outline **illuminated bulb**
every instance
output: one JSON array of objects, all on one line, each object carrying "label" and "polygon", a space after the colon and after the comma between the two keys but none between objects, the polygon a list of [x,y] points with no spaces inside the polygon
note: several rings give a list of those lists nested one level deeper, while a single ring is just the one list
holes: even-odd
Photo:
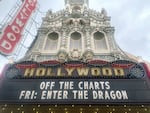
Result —
[{"label": "illuminated bulb", "polygon": [[22,108],[24,105],[21,105]]},{"label": "illuminated bulb", "polygon": [[37,106],[40,107],[40,105]]},{"label": "illuminated bulb", "polygon": [[6,108],[2,108],[3,112],[5,109]]},{"label": "illuminated bulb", "polygon": [[13,111],[10,112],[13,113]]},{"label": "illuminated bulb", "polygon": [[36,113],[39,113],[37,110]]},{"label": "illuminated bulb", "polygon": [[35,108],[33,108],[33,111],[35,111]]},{"label": "illuminated bulb", "polygon": [[3,105],[6,107],[7,107],[7,104]]},{"label": "illuminated bulb", "polygon": [[23,113],[24,113],[24,111],[20,112]]},{"label": "illuminated bulb", "polygon": [[71,106],[74,107],[74,105]]},{"label": "illuminated bulb", "polygon": [[52,108],[49,108],[49,112],[51,109]]},{"label": "illuminated bulb", "polygon": [[114,111],[115,111],[114,107],[113,110]]},{"label": "illuminated bulb", "polygon": [[147,111],[147,109],[144,110]]},{"label": "illuminated bulb", "polygon": [[131,109],[128,110],[131,111]]},{"label": "illuminated bulb", "polygon": [[16,109],[19,111],[20,109],[21,108]]},{"label": "illuminated bulb", "polygon": [[80,108],[81,112],[83,109],[84,108]]},{"label": "illuminated bulb", "polygon": [[64,109],[67,110],[67,108]]}]

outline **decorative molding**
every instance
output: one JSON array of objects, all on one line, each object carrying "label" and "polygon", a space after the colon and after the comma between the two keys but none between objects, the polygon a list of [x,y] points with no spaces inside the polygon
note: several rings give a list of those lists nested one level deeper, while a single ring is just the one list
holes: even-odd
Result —
[{"label": "decorative molding", "polygon": [[[108,61],[112,61],[116,59],[117,58],[123,59],[127,59],[128,57],[124,54],[123,54],[121,49],[118,46],[115,41],[114,36],[115,28],[110,25],[110,21],[111,19],[107,14],[106,10],[104,9],[103,8],[100,12],[87,8],[88,4],[79,5],[77,4],[72,6],[67,0],[65,1],[66,9],[61,10],[56,12],[52,12],[51,10],[48,11],[46,15],[43,19],[43,22],[41,26],[38,31],[40,35],[39,34],[33,48],[26,53],[30,56],[34,56],[34,59],[39,60],[49,60],[49,58],[56,60],[64,61],[69,60],[83,60],[100,59]],[[49,52],[51,51],[46,51],[43,49],[46,42],[47,34],[50,32],[57,32],[59,35],[59,45],[57,51]],[[108,50],[104,50],[98,51],[94,48],[94,43],[93,34],[98,31],[104,33],[107,46]],[[70,50],[70,34],[74,32],[78,32],[81,33],[82,37],[82,47],[83,48]],[[74,11],[71,9],[75,6],[77,8],[76,6],[78,6],[79,10]],[[36,51],[42,53],[36,58],[37,53],[32,51]],[[87,3],[87,0],[84,0],[84,3]],[[48,55],[52,57],[47,57]],[[25,59],[27,58],[26,56]]]}]

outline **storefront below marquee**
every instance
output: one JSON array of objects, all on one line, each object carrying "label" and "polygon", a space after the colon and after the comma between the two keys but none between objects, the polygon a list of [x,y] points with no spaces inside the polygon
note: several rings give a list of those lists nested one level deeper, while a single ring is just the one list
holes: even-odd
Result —
[{"label": "storefront below marquee", "polygon": [[68,105],[36,105],[8,105],[6,104],[2,105],[1,103],[0,108],[0,113],[150,113],[150,105],[70,105],[72,104]]}]

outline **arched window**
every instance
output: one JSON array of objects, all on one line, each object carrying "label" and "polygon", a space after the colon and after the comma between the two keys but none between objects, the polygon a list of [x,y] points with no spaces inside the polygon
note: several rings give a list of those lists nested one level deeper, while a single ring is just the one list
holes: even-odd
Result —
[{"label": "arched window", "polygon": [[52,33],[50,33],[48,34],[45,46],[45,50],[57,50],[58,42],[59,37],[58,33],[54,32]]},{"label": "arched window", "polygon": [[74,12],[81,12],[81,8],[78,6],[74,6],[73,9]]},{"label": "arched window", "polygon": [[95,34],[94,32],[94,44],[95,48],[97,51],[106,50],[107,48],[106,40],[105,39],[105,35],[104,34],[100,32],[96,32]]},{"label": "arched window", "polygon": [[75,32],[71,34],[70,44],[70,48],[71,50],[76,49],[81,49],[82,47],[82,45],[81,34],[77,32]]}]

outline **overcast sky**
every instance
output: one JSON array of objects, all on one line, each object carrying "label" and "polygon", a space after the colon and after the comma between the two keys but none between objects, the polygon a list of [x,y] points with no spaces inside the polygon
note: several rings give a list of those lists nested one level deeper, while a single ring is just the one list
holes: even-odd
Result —
[{"label": "overcast sky", "polygon": [[[140,56],[145,60],[150,61],[150,0],[101,0],[89,0],[90,2],[89,1],[90,8],[99,11],[104,7],[107,11],[108,15],[111,16],[111,25],[115,27],[115,37],[116,41],[122,50],[123,50],[132,54],[136,56]],[[53,11],[57,11],[64,8],[64,0],[37,0],[39,1],[40,9],[41,12],[45,12],[49,9],[52,9]],[[0,21],[6,16],[8,12],[13,6],[17,0],[1,0],[0,3],[0,12],[1,16],[0,17]],[[1,71],[5,63],[7,63],[7,59],[4,57],[0,55],[0,71]]]}]

